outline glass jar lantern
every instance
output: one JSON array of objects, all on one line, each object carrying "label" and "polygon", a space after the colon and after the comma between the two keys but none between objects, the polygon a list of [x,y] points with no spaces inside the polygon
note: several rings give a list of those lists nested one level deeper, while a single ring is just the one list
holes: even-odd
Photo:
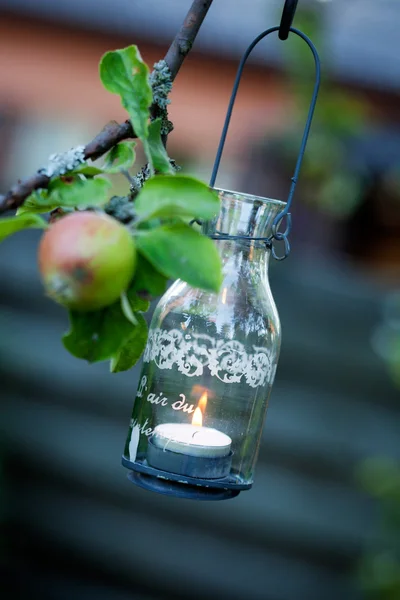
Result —
[{"label": "glass jar lantern", "polygon": [[218,219],[204,226],[204,233],[211,235],[220,230],[233,238],[216,240],[223,266],[223,282],[218,294],[195,289],[183,281],[177,280],[159,302],[152,319],[123,460],[123,465],[132,470],[131,477],[133,481],[148,488],[195,496],[204,495],[203,485],[207,496],[229,497],[251,487],[267,404],[278,362],[281,336],[280,322],[268,280],[270,252],[262,241],[241,238],[266,238],[270,235],[274,218],[285,206],[283,202],[223,190],[219,190],[221,208]]},{"label": "glass jar lantern", "polygon": [[[195,289],[180,280],[176,281],[159,302],[152,319],[141,373],[122,461],[123,465],[128,468],[131,481],[146,489],[179,497],[213,500],[231,498],[252,486],[254,473],[267,406],[278,363],[281,338],[280,321],[269,284],[268,271],[270,256],[282,261],[291,251],[288,238],[291,226],[290,209],[311,125],[320,83],[320,63],[317,51],[309,38],[300,31],[291,27],[298,0],[286,0],[280,26],[271,28],[260,34],[248,47],[239,65],[209,186],[215,189],[215,182],[238,88],[246,60],[256,45],[265,37],[276,31],[282,41],[292,32],[306,42],[314,57],[316,76],[313,94],[287,202],[219,189],[220,213],[214,221],[203,224],[203,233],[215,239],[223,265],[223,282],[218,294]],[[284,242],[284,255],[277,256],[273,242]],[[278,230],[285,219],[287,224],[284,233]]]}]

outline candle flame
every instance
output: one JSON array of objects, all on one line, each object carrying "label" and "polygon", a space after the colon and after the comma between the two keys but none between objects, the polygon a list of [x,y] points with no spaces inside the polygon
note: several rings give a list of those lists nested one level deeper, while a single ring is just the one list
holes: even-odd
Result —
[{"label": "candle flame", "polygon": [[207,392],[205,391],[201,396],[198,403],[198,406],[202,413],[204,414],[206,409],[208,398]]},{"label": "candle flame", "polygon": [[203,422],[203,415],[205,411],[208,398],[206,390],[201,396],[199,400],[198,405],[194,412],[192,421],[192,425],[196,426],[201,427]]},{"label": "candle flame", "polygon": [[201,427],[202,426],[203,416],[201,409],[198,407],[197,407],[194,412],[194,414],[192,420],[192,425],[199,427]]}]

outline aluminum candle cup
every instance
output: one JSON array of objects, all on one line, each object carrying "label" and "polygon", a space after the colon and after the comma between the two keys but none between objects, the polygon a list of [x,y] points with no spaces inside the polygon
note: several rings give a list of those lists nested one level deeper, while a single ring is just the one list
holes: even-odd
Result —
[{"label": "aluminum candle cup", "polygon": [[166,423],[156,427],[150,440],[147,452],[147,463],[153,467],[169,472],[187,476],[208,479],[217,479],[227,476],[230,471],[232,454],[231,449],[232,440],[229,436],[215,429],[187,424]]}]

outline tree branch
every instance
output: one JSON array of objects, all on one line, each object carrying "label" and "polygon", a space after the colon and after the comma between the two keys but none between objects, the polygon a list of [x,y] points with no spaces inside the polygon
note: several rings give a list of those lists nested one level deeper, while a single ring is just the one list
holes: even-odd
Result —
[{"label": "tree branch", "polygon": [[174,80],[185,58],[192,48],[194,41],[213,0],[206,0],[198,1],[194,1],[188,13],[180,30],[173,41],[165,57],[165,60],[171,72],[172,80]]},{"label": "tree branch", "polygon": [[[165,57],[166,62],[171,72],[171,77],[174,81],[185,58],[190,51],[200,28],[213,0],[193,0],[191,7],[188,12],[181,28],[172,43]],[[124,139],[136,137],[129,120],[119,125],[116,121],[108,123],[98,135],[84,147],[84,159],[97,159],[108,151],[115,145]],[[0,196],[0,213],[17,208],[22,205],[27,197],[36,189],[49,187],[50,178],[39,171],[32,176],[16,184],[5,194]]]}]

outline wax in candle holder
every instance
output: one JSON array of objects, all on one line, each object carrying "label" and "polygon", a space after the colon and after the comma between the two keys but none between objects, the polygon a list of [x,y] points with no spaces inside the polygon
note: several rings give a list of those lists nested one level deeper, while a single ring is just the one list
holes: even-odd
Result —
[{"label": "wax in candle holder", "polygon": [[226,477],[230,471],[232,458],[231,445],[232,441],[230,437],[215,429],[187,424],[166,423],[156,427],[148,445],[147,454],[147,461],[150,466],[166,471],[191,477],[215,479]]}]

